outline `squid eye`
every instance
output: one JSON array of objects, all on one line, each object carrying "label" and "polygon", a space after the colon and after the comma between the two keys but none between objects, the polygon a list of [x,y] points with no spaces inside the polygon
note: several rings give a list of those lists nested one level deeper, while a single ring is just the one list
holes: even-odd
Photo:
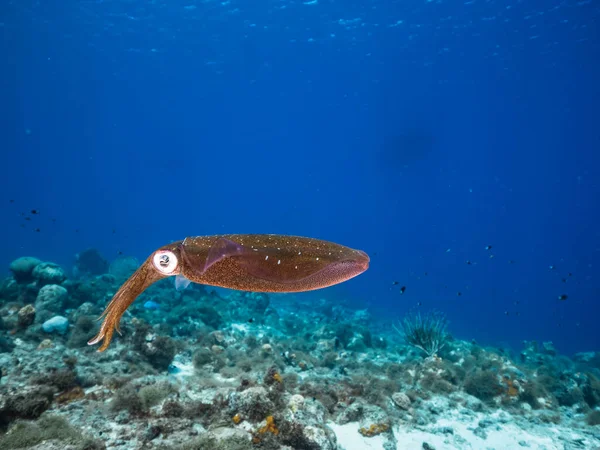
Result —
[{"label": "squid eye", "polygon": [[178,266],[178,261],[177,257],[173,252],[164,250],[156,252],[153,258],[153,263],[156,269],[160,272],[166,275],[169,275],[174,273]]}]

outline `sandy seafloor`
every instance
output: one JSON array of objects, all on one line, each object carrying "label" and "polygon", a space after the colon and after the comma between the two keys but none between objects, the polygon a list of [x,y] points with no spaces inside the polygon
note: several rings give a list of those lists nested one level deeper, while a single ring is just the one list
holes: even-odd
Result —
[{"label": "sandy seafloor", "polygon": [[558,354],[551,343],[524,342],[520,352],[449,338],[441,351],[430,357],[411,345],[388,323],[373,319],[367,310],[357,310],[327,298],[327,290],[315,297],[275,296],[215,290],[195,285],[178,293],[171,282],[161,282],[141,296],[122,320],[122,332],[104,354],[86,343],[95,334],[102,309],[134,267],[127,258],[98,274],[67,274],[60,266],[31,259],[14,262],[9,276],[0,282],[0,448],[73,449],[346,449],[592,449],[600,447],[600,352],[583,352],[569,357]]}]

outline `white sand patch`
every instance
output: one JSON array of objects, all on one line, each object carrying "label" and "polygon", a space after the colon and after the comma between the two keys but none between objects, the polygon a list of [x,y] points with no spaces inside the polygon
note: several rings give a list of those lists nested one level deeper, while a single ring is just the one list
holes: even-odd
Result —
[{"label": "white sand patch", "polygon": [[[524,428],[514,422],[514,418],[504,412],[498,412],[491,414],[478,414],[462,415],[457,411],[453,411],[444,418],[439,419],[435,424],[425,426],[401,425],[392,428],[398,450],[421,449],[424,442],[439,450],[500,450],[526,448],[532,450],[565,450],[568,441],[577,442],[585,448],[593,449],[600,445],[600,440],[566,426],[526,424]],[[329,422],[328,426],[333,430],[341,447],[345,450],[384,450],[383,444],[388,441],[388,437],[384,434],[370,438],[362,436],[358,431],[360,425],[356,422],[342,425]],[[480,421],[485,419],[492,424],[483,428],[487,438],[480,437],[474,433]],[[444,433],[443,429],[452,430]]]},{"label": "white sand patch", "polygon": [[189,361],[185,361],[181,360],[176,357],[172,363],[173,369],[171,370],[169,375],[179,380],[182,380],[188,377],[193,376],[195,372],[193,364]]},{"label": "white sand patch", "polygon": [[383,445],[385,441],[383,437],[380,435],[372,437],[363,437],[357,430],[361,427],[356,423],[349,423],[344,425],[340,425],[330,422],[327,425],[333,430],[336,435],[338,443],[344,450],[384,450]]},{"label": "white sand patch", "polygon": [[[484,439],[474,434],[473,430],[478,426],[479,421],[486,419],[498,419],[500,413],[488,414],[479,414],[466,422],[458,417],[447,418],[439,420],[434,426],[435,428],[448,427],[454,429],[454,434],[449,436],[435,436],[444,439],[439,444],[439,449],[448,448],[446,449],[457,448],[453,445],[447,446],[452,441],[460,443],[465,448],[471,449],[488,448],[500,449],[521,448],[520,442],[526,443],[528,448],[549,450],[554,449],[563,449],[565,445],[559,446],[548,434],[558,435],[558,430],[550,425],[538,430],[533,429],[533,434],[512,423],[494,425],[484,428],[488,438]],[[398,430],[397,436],[403,436],[409,429]],[[431,433],[424,433],[434,437]]]},{"label": "white sand patch", "polygon": [[468,427],[476,428],[476,423],[471,425],[444,420],[439,422],[437,426],[449,426],[454,428],[454,434],[436,434],[432,432],[405,427],[395,427],[394,431],[397,441],[397,449],[421,449],[424,441],[433,446],[436,450],[476,449],[514,449],[523,448],[520,442],[526,443],[524,447],[534,450],[564,450],[564,443],[554,442],[551,438],[530,433],[513,424],[503,426],[498,430],[487,430],[487,439],[483,439],[475,435]]}]

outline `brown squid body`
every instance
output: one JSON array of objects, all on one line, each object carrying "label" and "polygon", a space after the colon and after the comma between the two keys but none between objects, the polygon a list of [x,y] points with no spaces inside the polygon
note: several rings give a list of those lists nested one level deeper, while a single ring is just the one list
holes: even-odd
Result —
[{"label": "brown squid body", "polygon": [[280,235],[259,235],[231,234],[224,235],[193,237],[167,245],[155,251],[119,289],[101,316],[104,320],[97,336],[87,343],[91,345],[104,341],[98,351],[104,351],[110,343],[115,329],[119,331],[120,318],[133,301],[150,285],[165,277],[179,275],[197,283],[239,290],[259,292],[297,292],[315,290],[343,282],[365,271],[369,265],[369,258],[366,253],[333,243],[310,238]]}]

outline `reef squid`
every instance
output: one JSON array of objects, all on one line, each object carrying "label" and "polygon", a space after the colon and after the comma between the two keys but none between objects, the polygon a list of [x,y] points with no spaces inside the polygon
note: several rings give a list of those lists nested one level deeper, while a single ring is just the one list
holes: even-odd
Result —
[{"label": "reef squid", "polygon": [[110,345],[115,329],[120,335],[119,325],[122,315],[138,296],[152,284],[166,277],[176,276],[176,285],[183,286],[191,282],[243,291],[285,293],[309,291],[324,288],[343,282],[364,272],[369,267],[369,257],[365,252],[327,241],[304,237],[268,234],[230,234],[222,235],[191,237],[163,246],[152,253],[148,258],[117,291],[98,320],[104,318],[98,334],[87,343],[93,345],[103,341],[98,351],[103,351]]}]

